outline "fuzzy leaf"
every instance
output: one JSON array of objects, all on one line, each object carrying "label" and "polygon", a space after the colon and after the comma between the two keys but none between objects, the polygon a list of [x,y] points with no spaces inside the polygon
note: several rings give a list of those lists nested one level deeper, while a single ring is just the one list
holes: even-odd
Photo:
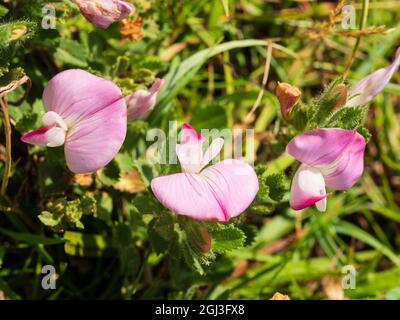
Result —
[{"label": "fuzzy leaf", "polygon": [[213,252],[218,253],[222,253],[236,249],[241,248],[244,244],[246,239],[246,235],[242,230],[231,224],[229,225],[224,225],[220,224],[219,226],[211,231],[213,238],[213,243],[212,248]]}]

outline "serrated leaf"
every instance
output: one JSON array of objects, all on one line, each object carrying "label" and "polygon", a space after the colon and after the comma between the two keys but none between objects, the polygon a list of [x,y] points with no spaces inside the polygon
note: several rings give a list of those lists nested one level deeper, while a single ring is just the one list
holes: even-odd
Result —
[{"label": "serrated leaf", "polygon": [[40,221],[45,225],[52,228],[65,229],[63,228],[74,227],[80,229],[84,229],[84,225],[81,221],[83,214],[92,215],[96,214],[96,201],[93,196],[88,195],[84,195],[83,197],[70,201],[62,198],[55,201],[47,204],[47,210],[42,212],[39,216]]},{"label": "serrated leaf", "polygon": [[284,175],[281,173],[275,173],[277,174],[272,174],[267,176],[265,180],[265,182],[268,187],[269,193],[268,193],[270,198],[275,201],[281,201],[287,190],[286,186],[285,185]]},{"label": "serrated leaf", "polygon": [[222,226],[222,225],[217,228],[210,231],[212,232],[213,240],[212,251],[216,253],[225,253],[225,252],[240,248],[244,245],[246,238],[245,233],[240,229],[232,225]]}]

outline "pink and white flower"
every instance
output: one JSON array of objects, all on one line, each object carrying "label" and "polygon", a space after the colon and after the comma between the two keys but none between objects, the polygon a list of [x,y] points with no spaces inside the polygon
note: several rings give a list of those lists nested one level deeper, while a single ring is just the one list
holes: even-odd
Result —
[{"label": "pink and white flower", "polygon": [[364,105],[372,101],[375,96],[379,94],[389,82],[393,75],[398,69],[400,65],[400,48],[398,48],[396,53],[395,58],[392,63],[388,66],[380,69],[370,74],[352,86],[349,91],[349,96],[350,98],[346,104],[349,107],[353,106]]},{"label": "pink and white flower", "polygon": [[89,21],[94,25],[101,28],[106,28],[116,21],[120,21],[126,18],[133,13],[134,9],[133,5],[125,1],[117,0],[72,0],[79,8],[81,12],[85,17]]},{"label": "pink and white flower", "polygon": [[112,82],[93,75],[83,70],[73,69],[59,73],[51,79],[43,91],[43,102],[47,111],[43,117],[44,127],[28,133],[22,136],[21,140],[27,143],[43,145],[50,147],[64,146],[66,161],[70,170],[75,173],[83,173],[96,171],[108,164],[119,150],[126,136],[127,122],[127,107],[120,89]]},{"label": "pink and white flower", "polygon": [[286,149],[288,153],[302,163],[295,175],[292,182],[290,200],[290,207],[295,210],[300,210],[315,204],[319,211],[326,211],[327,198],[326,187],[338,190],[343,190],[352,187],[362,175],[364,164],[364,152],[366,144],[364,137],[354,130],[348,130],[337,128],[324,128],[310,131],[301,134],[292,139],[288,144]]},{"label": "pink and white flower", "polygon": [[165,207],[178,214],[187,216],[199,220],[210,220],[227,221],[231,218],[239,215],[248,208],[258,192],[258,180],[254,169],[243,161],[231,159],[227,159],[210,166],[205,166],[220,153],[224,143],[223,139],[217,137],[204,153],[203,148],[206,138],[197,132],[188,124],[183,124],[181,143],[176,146],[176,152],[183,171],[184,172],[155,178],[151,182],[151,187],[156,197]]},{"label": "pink and white flower", "polygon": [[152,86],[149,91],[143,90],[138,90],[132,94],[126,97],[126,101],[128,110],[128,121],[133,120],[138,118],[153,109],[156,103],[157,94],[160,89],[164,83],[164,79],[159,79],[157,78],[154,82]]}]

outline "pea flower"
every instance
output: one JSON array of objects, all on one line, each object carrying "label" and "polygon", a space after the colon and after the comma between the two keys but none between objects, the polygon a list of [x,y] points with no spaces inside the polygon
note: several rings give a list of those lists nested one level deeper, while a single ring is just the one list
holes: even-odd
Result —
[{"label": "pea flower", "polygon": [[126,97],[128,120],[133,120],[138,118],[154,108],[156,101],[157,94],[160,89],[164,83],[164,79],[156,79],[153,84],[149,91],[143,90],[139,90],[130,95]]},{"label": "pea flower", "polygon": [[128,17],[134,10],[134,6],[126,1],[116,0],[72,0],[72,2],[78,6],[81,12],[87,20],[97,27],[104,28],[108,28],[113,22],[120,21]]},{"label": "pea flower", "polygon": [[206,140],[204,136],[197,132],[188,124],[183,124],[181,143],[176,145],[176,151],[183,172],[155,178],[151,181],[151,188],[158,200],[167,208],[178,214],[187,216],[199,220],[210,220],[227,221],[231,218],[239,215],[246,210],[256,196],[258,189],[258,180],[254,169],[243,161],[232,159],[226,159],[206,168],[207,164],[219,154],[224,143],[223,139],[217,137],[203,153],[203,145]]},{"label": "pea flower", "polygon": [[364,105],[368,103],[374,99],[376,95],[380,93],[389,82],[395,72],[396,72],[400,65],[400,48],[398,48],[396,52],[395,58],[392,63],[388,66],[380,69],[370,74],[352,86],[349,91],[349,95],[350,99],[345,106],[351,107],[352,106]]},{"label": "pea flower", "polygon": [[125,138],[127,126],[127,108],[120,89],[112,82],[93,75],[85,71],[77,69],[71,69],[58,74],[50,80],[44,90],[43,97],[44,106],[47,111],[42,118],[44,127],[25,134],[21,139],[24,143],[44,145],[51,147],[56,147],[64,145],[64,149],[67,165],[72,172],[77,173],[93,172],[108,164],[119,150]]},{"label": "pea flower", "polygon": [[309,131],[301,134],[292,139],[287,146],[286,151],[302,163],[295,175],[292,182],[290,198],[290,207],[295,210],[300,210],[315,204],[319,211],[326,211],[327,198],[326,187],[338,190],[343,190],[352,187],[362,175],[363,171],[363,160],[366,143],[364,138],[360,134],[353,130],[348,130],[337,128],[325,128]]}]

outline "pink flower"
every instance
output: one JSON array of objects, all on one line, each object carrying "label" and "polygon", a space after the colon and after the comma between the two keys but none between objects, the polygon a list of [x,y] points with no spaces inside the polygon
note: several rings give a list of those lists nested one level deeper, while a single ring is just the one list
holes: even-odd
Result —
[{"label": "pink flower", "polygon": [[396,72],[400,65],[400,48],[398,48],[395,57],[394,61],[389,66],[380,69],[372,73],[361,80],[352,86],[349,91],[349,95],[350,99],[345,106],[353,106],[364,105],[370,102],[374,97],[380,93],[389,82],[394,73]]},{"label": "pink flower", "polygon": [[120,21],[128,17],[132,13],[134,9],[133,5],[124,1],[116,0],[72,0],[79,8],[81,12],[85,17],[89,21],[94,25],[101,28],[106,28],[110,26],[113,22]]},{"label": "pink flower", "polygon": [[167,208],[178,214],[188,216],[198,220],[210,220],[227,221],[231,218],[239,215],[246,210],[256,196],[258,189],[258,180],[255,172],[251,166],[239,160],[229,159],[222,161],[208,167],[204,168],[209,162],[219,154],[224,142],[221,138],[215,139],[206,151],[202,149],[205,139],[202,135],[197,132],[188,124],[184,124],[181,141],[176,148],[176,152],[184,172],[155,178],[151,182],[151,187],[158,200]]},{"label": "pink flower", "polygon": [[22,136],[21,140],[27,143],[45,145],[49,147],[55,147],[63,145],[67,164],[70,170],[76,173],[93,172],[108,164],[119,150],[125,138],[127,125],[127,113],[126,104],[122,96],[121,90],[112,82],[108,81],[82,70],[73,69],[62,72],[53,77],[44,89],[43,102],[47,111],[43,117],[44,127],[28,133]]},{"label": "pink flower", "polygon": [[288,144],[286,149],[288,153],[302,163],[300,167],[297,171],[292,182],[290,200],[290,206],[295,210],[300,210],[315,204],[319,211],[326,211],[326,199],[327,195],[325,187],[331,188],[337,190],[343,190],[352,187],[362,175],[363,171],[363,161],[365,146],[365,140],[360,134],[353,130],[346,130],[338,128],[328,128],[326,129],[318,129],[306,132],[299,135],[292,139]]},{"label": "pink flower", "polygon": [[138,118],[146,113],[151,110],[152,110],[156,103],[157,94],[160,89],[164,83],[164,79],[156,79],[153,84],[149,91],[143,90],[139,90],[125,98],[126,100],[128,111],[128,120],[133,120]]}]

